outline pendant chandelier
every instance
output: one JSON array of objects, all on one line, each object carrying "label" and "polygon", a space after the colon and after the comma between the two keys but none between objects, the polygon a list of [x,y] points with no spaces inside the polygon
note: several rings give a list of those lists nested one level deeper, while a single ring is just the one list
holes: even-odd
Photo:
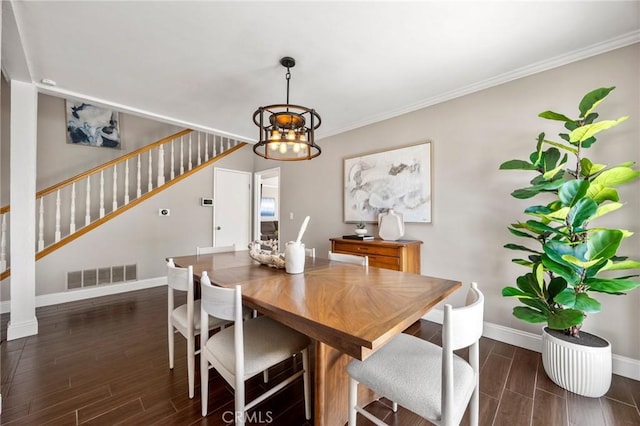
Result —
[{"label": "pendant chandelier", "polygon": [[286,104],[277,104],[260,107],[253,113],[253,121],[260,129],[258,142],[254,145],[253,149],[256,154],[267,159],[290,161],[308,160],[321,155],[321,148],[315,144],[314,131],[321,125],[321,119],[317,111],[302,106],[289,104],[289,84],[291,76],[290,69],[295,66],[295,60],[290,57],[283,57],[280,61],[281,65],[287,69],[286,75],[287,89]]}]

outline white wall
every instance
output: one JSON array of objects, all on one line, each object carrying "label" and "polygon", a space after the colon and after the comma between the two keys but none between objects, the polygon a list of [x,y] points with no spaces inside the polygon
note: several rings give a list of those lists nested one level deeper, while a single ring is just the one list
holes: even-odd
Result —
[{"label": "white wall", "polygon": [[[500,297],[502,286],[513,285],[515,278],[524,271],[509,261],[515,253],[503,248],[504,243],[516,242],[506,229],[509,224],[526,218],[521,212],[532,200],[519,201],[509,195],[512,190],[526,186],[530,178],[517,171],[498,171],[499,164],[513,158],[526,158],[534,149],[536,136],[542,131],[554,136],[562,130],[557,123],[538,118],[537,114],[548,109],[577,117],[577,104],[585,93],[595,88],[613,85],[618,87],[599,108],[602,118],[632,117],[622,125],[602,134],[589,157],[603,163],[614,164],[629,160],[640,162],[640,88],[638,74],[640,67],[640,43],[499,86],[319,141],[323,151],[321,156],[311,161],[278,164],[281,168],[281,241],[293,240],[305,215],[312,216],[304,240],[307,247],[315,247],[319,256],[328,251],[329,238],[351,232],[353,225],[344,223],[342,209],[343,159],[363,154],[432,140],[433,223],[429,224],[407,224],[405,237],[422,240],[422,274],[459,280],[466,284],[473,280],[478,282],[486,296],[485,320],[500,325],[537,333],[540,327],[520,322],[510,314],[516,301]],[[586,319],[584,330],[603,336],[612,342],[614,353],[639,360],[640,353],[640,289],[625,296],[599,296],[604,311]],[[607,218],[612,226],[636,231],[636,236],[625,241],[621,253],[640,260],[640,181],[619,190],[626,207]],[[256,171],[274,167],[274,162],[256,158]],[[450,298],[454,302],[460,302],[463,292],[459,291]],[[294,213],[294,220],[289,220],[289,212]]]}]

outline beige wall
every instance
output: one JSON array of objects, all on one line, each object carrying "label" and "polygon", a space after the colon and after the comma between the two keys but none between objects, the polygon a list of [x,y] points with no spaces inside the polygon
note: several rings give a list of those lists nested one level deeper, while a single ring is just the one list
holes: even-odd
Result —
[{"label": "beige wall", "polygon": [[[310,214],[311,220],[304,238],[307,247],[316,247],[318,255],[324,255],[329,247],[329,238],[351,232],[353,225],[344,223],[342,209],[343,159],[354,156],[432,140],[433,221],[429,224],[406,224],[406,238],[422,239],[422,274],[459,280],[466,284],[477,280],[486,297],[485,320],[495,324],[538,333],[540,327],[522,323],[510,315],[515,302],[500,296],[502,286],[511,285],[523,270],[509,261],[515,253],[503,248],[504,243],[515,242],[506,229],[509,224],[526,218],[521,212],[531,200],[519,201],[509,195],[512,190],[526,186],[529,178],[522,172],[497,170],[501,163],[512,158],[526,158],[534,148],[536,135],[542,131],[554,136],[561,131],[557,123],[538,118],[537,114],[548,109],[577,117],[577,104],[584,94],[595,88],[613,85],[618,87],[599,109],[602,118],[632,117],[622,125],[603,134],[589,156],[601,163],[614,164],[626,161],[640,161],[640,89],[638,75],[640,68],[640,43],[632,46],[521,79],[395,118],[319,141],[323,151],[321,156],[309,162],[281,163],[281,241],[293,240],[304,217]],[[599,296],[604,311],[587,318],[584,329],[610,339],[614,353],[640,360],[640,289],[625,296]],[[640,181],[622,188],[620,193],[627,206],[606,219],[613,226],[633,230],[637,234],[624,242],[621,253],[640,260]],[[255,170],[273,168],[275,163],[256,158]],[[463,292],[459,291],[450,298],[454,302],[460,302]],[[289,212],[294,213],[294,220],[289,220]]]},{"label": "beige wall", "polygon": [[39,190],[109,161],[141,147],[182,130],[183,128],[123,113],[119,114],[121,141],[121,149],[103,148],[68,144],[66,138],[66,116],[64,99],[43,94],[38,95],[38,147],[37,170],[37,189]]}]

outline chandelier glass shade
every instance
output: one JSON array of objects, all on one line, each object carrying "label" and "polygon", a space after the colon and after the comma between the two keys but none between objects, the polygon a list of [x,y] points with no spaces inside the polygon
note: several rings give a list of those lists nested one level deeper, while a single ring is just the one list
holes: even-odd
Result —
[{"label": "chandelier glass shade", "polygon": [[279,63],[288,69],[286,74],[287,86],[287,98],[285,104],[277,104],[260,107],[253,113],[253,121],[259,128],[259,139],[253,148],[254,152],[262,158],[286,161],[296,161],[312,159],[320,155],[322,150],[315,143],[315,130],[321,125],[321,117],[315,110],[301,106],[289,104],[289,90],[290,70],[295,64],[295,59],[288,57],[283,57]]}]

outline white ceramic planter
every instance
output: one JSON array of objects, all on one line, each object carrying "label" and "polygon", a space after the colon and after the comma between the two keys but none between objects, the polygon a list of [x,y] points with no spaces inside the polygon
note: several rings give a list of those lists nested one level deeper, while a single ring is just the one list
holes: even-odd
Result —
[{"label": "white ceramic planter", "polygon": [[[545,371],[551,380],[559,386],[571,392],[584,396],[597,398],[603,396],[610,388],[612,373],[612,359],[610,343],[604,339],[584,332],[580,333],[582,339],[580,344],[573,343],[563,336],[557,337],[549,333],[545,327],[542,333],[542,358]],[[585,345],[587,341],[594,342],[596,345]]]}]

